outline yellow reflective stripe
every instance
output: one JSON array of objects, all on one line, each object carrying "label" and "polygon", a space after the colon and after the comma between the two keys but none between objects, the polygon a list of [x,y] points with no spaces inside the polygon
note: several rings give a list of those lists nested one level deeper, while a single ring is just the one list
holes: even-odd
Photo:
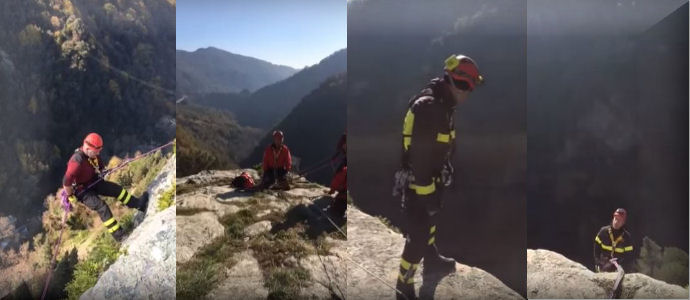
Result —
[{"label": "yellow reflective stripe", "polygon": [[450,135],[451,139],[455,139],[456,135],[455,130],[452,130],[450,133]]},{"label": "yellow reflective stripe", "polygon": [[412,133],[414,122],[414,113],[409,108],[404,119],[403,135],[412,135]]},{"label": "yellow reflective stripe", "polygon": [[117,198],[117,201],[121,201],[125,194],[127,193],[125,189],[123,188],[121,192]]},{"label": "yellow reflective stripe", "polygon": [[433,234],[436,230],[436,226],[435,225],[431,227],[430,230],[430,234]]},{"label": "yellow reflective stripe", "polygon": [[419,195],[427,195],[431,194],[435,192],[435,182],[432,181],[432,183],[428,185],[424,186],[414,185],[416,184],[410,184],[409,187],[410,189],[415,190],[416,194]]},{"label": "yellow reflective stripe", "polygon": [[114,223],[115,222],[115,218],[113,217],[111,217],[111,218],[103,223],[104,226],[108,227]]},{"label": "yellow reflective stripe", "polygon": [[599,243],[597,244],[602,244],[602,243],[598,235],[595,237],[595,242]]},{"label": "yellow reflective stripe", "polygon": [[448,143],[450,142],[450,136],[451,135],[447,134],[438,133],[437,136],[436,140],[437,142]]},{"label": "yellow reflective stripe", "polygon": [[601,244],[602,249],[609,251],[612,251],[612,247],[610,246],[606,246],[608,245]]},{"label": "yellow reflective stripe", "polygon": [[[405,283],[405,279],[403,275],[404,274],[399,274],[398,278],[401,282]],[[414,278],[413,276],[411,277],[407,280],[407,284],[413,284],[414,282]]]},{"label": "yellow reflective stripe", "polygon": [[115,231],[120,228],[119,224],[116,224],[116,225],[108,229],[109,233],[113,233]]},{"label": "yellow reflective stripe", "polygon": [[400,266],[404,269],[407,270],[409,270],[412,265],[411,263],[407,261],[403,258],[401,258]]},{"label": "yellow reflective stripe", "polygon": [[404,150],[409,150],[409,146],[410,148],[412,138],[410,137],[403,137],[403,142]]},{"label": "yellow reflective stripe", "polygon": [[131,196],[132,195],[128,193],[127,197],[124,199],[123,204],[127,205],[126,204],[130,201]]},{"label": "yellow reflective stripe", "polygon": [[628,252],[629,251],[633,251],[633,246],[629,246],[627,247],[626,248],[625,246],[624,251]]},{"label": "yellow reflective stripe", "polygon": [[624,248],[615,248],[615,252],[618,253],[623,253],[625,252]]},{"label": "yellow reflective stripe", "polygon": [[401,258],[401,262],[400,264],[403,269],[408,270],[410,269],[410,266],[413,270],[418,268],[419,264],[420,263],[414,264],[413,264],[407,261],[403,258]]},{"label": "yellow reflective stripe", "polygon": [[435,240],[435,236],[434,236],[430,238],[428,242],[428,245],[430,245],[434,244]]},{"label": "yellow reflective stripe", "polygon": [[409,147],[411,143],[412,138],[411,137],[413,129],[414,123],[414,114],[411,110],[409,108],[404,119],[404,122],[402,134],[406,137],[403,138],[403,145],[405,150],[409,150]]},{"label": "yellow reflective stripe", "polygon": [[452,55],[444,61],[445,65],[445,70],[446,70],[450,71],[455,69],[458,66],[460,62],[459,61],[455,55]]}]

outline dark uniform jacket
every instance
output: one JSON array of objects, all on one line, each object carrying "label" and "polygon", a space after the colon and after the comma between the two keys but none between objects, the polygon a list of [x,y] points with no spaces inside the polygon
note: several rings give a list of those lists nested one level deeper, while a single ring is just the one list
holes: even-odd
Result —
[{"label": "dark uniform jacket", "polygon": [[618,230],[614,229],[610,224],[601,228],[595,237],[594,244],[594,255],[595,265],[599,267],[601,271],[615,271],[615,267],[608,263],[611,258],[618,258],[618,263],[622,266],[624,270],[629,271],[633,261],[633,250],[634,250],[630,233],[623,227]]},{"label": "dark uniform jacket", "polygon": [[429,185],[433,179],[438,177],[444,163],[450,159],[454,150],[455,129],[453,115],[455,111],[455,102],[445,82],[438,78],[432,80],[428,86],[410,100],[409,107],[405,117],[403,128],[403,155],[402,161],[403,167],[412,169],[417,185],[432,189]]}]

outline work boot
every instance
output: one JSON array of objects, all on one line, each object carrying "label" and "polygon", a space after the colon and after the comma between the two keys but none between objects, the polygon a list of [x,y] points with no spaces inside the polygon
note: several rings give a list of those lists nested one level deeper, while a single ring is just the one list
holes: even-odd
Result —
[{"label": "work boot", "polygon": [[117,230],[112,233],[112,237],[119,243],[123,240],[125,235],[123,230],[120,228],[117,229]]},{"label": "work boot", "polygon": [[139,200],[139,206],[137,209],[143,213],[146,214],[150,197],[148,192],[145,192],[141,197]]},{"label": "work boot", "polygon": [[397,281],[396,288],[399,292],[396,292],[396,300],[415,300],[417,299],[415,291],[414,284],[407,284],[398,279]]},{"label": "work boot", "polygon": [[440,274],[444,275],[449,274],[455,272],[455,267],[456,261],[452,258],[447,257],[440,254],[435,244],[430,245],[432,246],[427,247],[426,252],[424,258],[424,263],[423,272],[425,275],[436,274]]}]

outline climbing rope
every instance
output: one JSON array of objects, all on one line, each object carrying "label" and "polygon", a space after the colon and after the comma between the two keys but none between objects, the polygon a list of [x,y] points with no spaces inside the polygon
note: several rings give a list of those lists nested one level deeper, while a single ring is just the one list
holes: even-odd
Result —
[{"label": "climbing rope", "polygon": [[[48,274],[44,288],[42,293],[41,300],[45,299],[50,282],[52,278],[53,270],[55,262],[58,256],[64,230],[66,226],[66,221],[70,210],[69,206],[63,203],[68,203],[66,192],[62,191],[62,200],[64,207],[64,214],[62,219],[59,237],[54,247]],[[103,171],[99,177],[99,178],[77,194],[77,197],[81,196],[86,191],[93,187],[98,183],[104,180],[106,176],[114,172],[123,168],[129,164],[144,157],[148,156],[164,148],[173,144],[174,140],[155,148],[147,152],[125,160],[113,168]]]},{"label": "climbing rope", "polygon": [[[316,163],[310,167],[304,170],[297,173],[298,176],[304,176],[306,175],[322,169],[332,164],[331,162],[332,158],[327,158],[325,159],[320,161]],[[336,158],[340,156],[339,154]]]},{"label": "climbing rope", "polygon": [[[351,262],[364,271],[372,277],[376,279],[394,291],[402,296],[403,298],[408,299],[406,295],[383,279],[352,259],[346,256],[344,258]],[[335,227],[336,231],[337,230],[341,233],[347,241],[347,234],[338,226],[337,226],[335,222],[320,209],[317,210]],[[313,200],[310,201],[313,203]],[[341,257],[340,255],[337,256]],[[317,199],[316,198],[311,199]],[[317,196],[320,197],[322,196]]]},{"label": "climbing rope", "polygon": [[610,294],[610,299],[614,299],[618,298],[621,281],[623,280],[625,273],[623,268],[618,264],[617,260],[611,260],[612,264],[616,267],[617,271],[617,277],[614,283],[614,285]]},{"label": "climbing rope", "polygon": [[42,293],[41,300],[45,299],[50,281],[52,277],[53,272],[53,268],[58,252],[61,242],[64,230],[66,226],[66,221],[69,211],[70,210],[65,209],[62,219],[60,232],[58,240],[54,247],[53,252],[54,254],[51,260],[50,268],[47,276],[45,285]]}]

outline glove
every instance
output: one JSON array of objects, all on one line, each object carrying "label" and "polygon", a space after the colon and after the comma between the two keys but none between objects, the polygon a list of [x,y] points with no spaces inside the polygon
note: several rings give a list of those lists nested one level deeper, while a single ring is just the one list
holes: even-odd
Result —
[{"label": "glove", "polygon": [[71,211],[73,206],[72,205],[76,203],[76,196],[72,195],[68,196],[64,190],[63,189],[61,197],[62,201],[63,209],[68,213]]},{"label": "glove", "polygon": [[394,176],[394,184],[392,194],[393,197],[399,197],[404,196],[405,191],[410,183],[414,182],[414,176],[411,170],[407,169],[403,169],[397,171]]},{"label": "glove", "polygon": [[454,168],[453,168],[451,163],[449,162],[451,161],[446,161],[442,167],[441,174],[441,180],[442,184],[446,187],[450,187],[453,181]]}]

